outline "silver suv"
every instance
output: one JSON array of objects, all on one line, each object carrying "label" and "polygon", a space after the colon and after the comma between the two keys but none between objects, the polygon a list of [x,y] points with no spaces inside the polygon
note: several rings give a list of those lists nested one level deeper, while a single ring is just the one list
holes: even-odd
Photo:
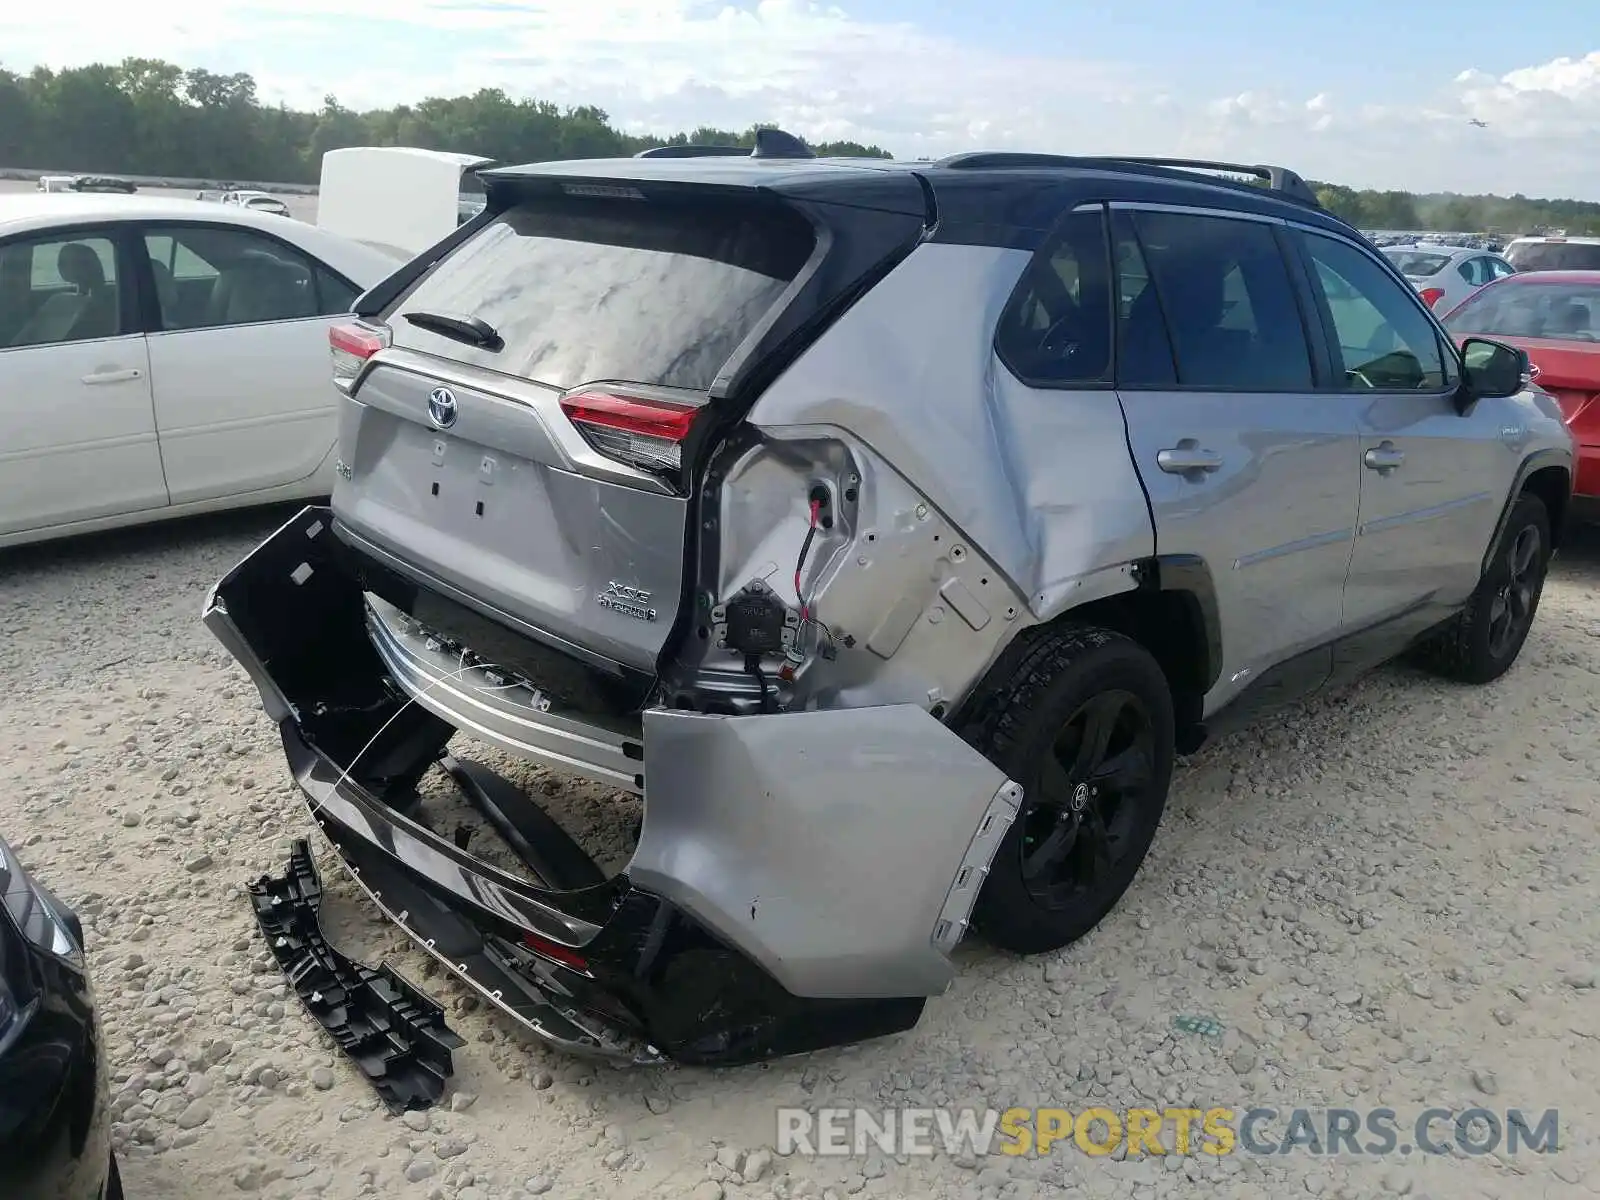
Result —
[{"label": "silver suv", "polygon": [[[332,331],[334,374],[343,396],[339,481],[330,507],[304,510],[217,584],[205,620],[254,677],[318,823],[373,900],[457,975],[547,1040],[620,1059],[729,1063],[907,1029],[952,978],[951,951],[972,923],[993,944],[1022,954],[1054,950],[1092,930],[1131,884],[1160,823],[1175,757],[1214,734],[1408,650],[1454,678],[1487,683],[1510,667],[1529,631],[1571,494],[1573,442],[1517,350],[1476,338],[1457,348],[1394,267],[1285,169],[1244,167],[1263,187],[1207,173],[1226,164],[979,153],[928,163],[820,160],[775,131],[750,154],[698,151],[487,170],[487,209],[358,302],[354,320]],[[620,872],[606,873],[517,785],[448,751],[457,732],[516,757],[643,797],[636,847]],[[417,786],[437,766],[502,842],[492,863],[432,817]]]}]

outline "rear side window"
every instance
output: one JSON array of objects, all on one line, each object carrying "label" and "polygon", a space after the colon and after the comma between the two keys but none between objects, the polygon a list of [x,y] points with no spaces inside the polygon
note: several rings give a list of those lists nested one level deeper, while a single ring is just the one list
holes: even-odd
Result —
[{"label": "rear side window", "polygon": [[1183,214],[1140,212],[1133,219],[1165,319],[1180,385],[1221,390],[1270,391],[1310,391],[1312,372],[1306,338],[1286,266],[1270,227],[1259,222]]},{"label": "rear side window", "polygon": [[1519,271],[1570,270],[1600,270],[1600,244],[1551,242],[1531,242],[1513,245],[1507,249],[1506,260]]},{"label": "rear side window", "polygon": [[[551,200],[517,206],[498,216],[424,277],[390,314],[396,344],[564,389],[604,379],[703,391],[710,386],[743,340],[758,327],[809,258],[816,242],[810,225],[793,211],[762,205],[591,199]],[[496,329],[502,344],[495,348],[473,346],[421,328],[404,319],[408,311],[478,317]]]},{"label": "rear side window", "polygon": [[1032,260],[1000,323],[995,344],[1003,360],[1023,380],[1036,386],[1087,385],[1110,381],[1112,304],[1103,210],[1070,213],[1044,251]]}]

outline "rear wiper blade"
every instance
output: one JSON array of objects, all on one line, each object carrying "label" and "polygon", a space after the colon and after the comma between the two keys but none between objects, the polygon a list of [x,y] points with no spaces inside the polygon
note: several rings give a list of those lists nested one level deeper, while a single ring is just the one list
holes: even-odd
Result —
[{"label": "rear wiper blade", "polygon": [[452,339],[494,351],[502,349],[503,341],[494,327],[482,319],[473,315],[421,310],[403,313],[406,320],[419,327]]}]

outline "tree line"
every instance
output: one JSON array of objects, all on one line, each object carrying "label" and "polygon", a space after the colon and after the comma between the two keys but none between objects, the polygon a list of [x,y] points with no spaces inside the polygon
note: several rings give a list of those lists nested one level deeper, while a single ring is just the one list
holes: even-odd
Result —
[{"label": "tree line", "polygon": [[[604,109],[514,98],[494,87],[455,97],[433,97],[387,109],[353,111],[329,94],[316,112],[262,103],[253,77],[245,73],[221,74],[153,59],[129,58],[117,64],[96,64],[56,71],[42,66],[24,74],[0,68],[0,167],[110,173],[215,181],[315,183],[325,151],[354,145],[407,145],[472,153],[505,163],[634,154],[649,147],[676,144],[752,145],[757,127],[740,132],[704,127],[666,137],[628,134],[614,127]],[[1564,228],[1570,234],[1600,234],[1600,202],[1366,190],[1319,182],[1314,185],[1324,206],[1362,228],[1513,232]],[[818,154],[892,157],[884,148],[851,142],[825,142],[812,147]]]}]

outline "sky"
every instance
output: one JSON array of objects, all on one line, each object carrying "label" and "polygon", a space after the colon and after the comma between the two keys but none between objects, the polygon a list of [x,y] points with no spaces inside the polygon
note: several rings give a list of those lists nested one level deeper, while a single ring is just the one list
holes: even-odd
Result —
[{"label": "sky", "polygon": [[14,71],[147,56],[256,77],[263,100],[316,108],[328,94],[361,109],[498,86],[514,96],[598,106],[629,131],[669,133],[703,124],[732,129],[767,120],[811,140],[851,139],[881,145],[902,159],[980,148],[1095,154],[1155,154],[1285,164],[1307,177],[1365,187],[1600,199],[1600,23],[1591,0],[1210,0],[844,0],[838,5],[794,0],[162,0],[117,6],[102,0],[0,4],[0,64]]}]

